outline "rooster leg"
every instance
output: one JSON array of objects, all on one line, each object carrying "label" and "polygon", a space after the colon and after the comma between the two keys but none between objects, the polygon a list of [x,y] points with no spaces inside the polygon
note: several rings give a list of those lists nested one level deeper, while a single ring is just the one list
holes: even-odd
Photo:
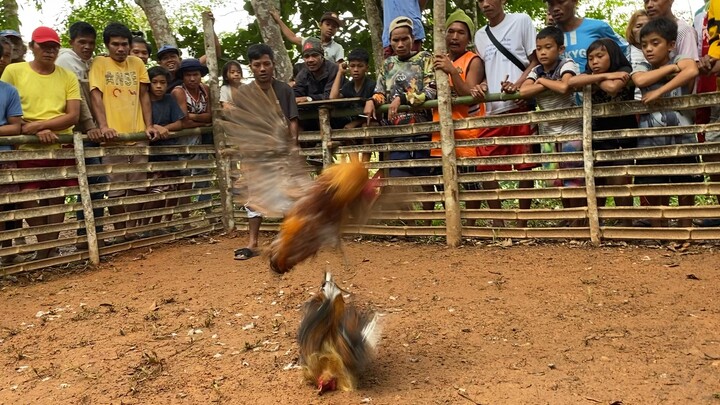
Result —
[{"label": "rooster leg", "polygon": [[347,278],[354,278],[356,274],[356,269],[351,269],[350,262],[346,254],[342,243],[340,241],[336,247],[336,248],[340,255],[342,259],[343,265]]}]

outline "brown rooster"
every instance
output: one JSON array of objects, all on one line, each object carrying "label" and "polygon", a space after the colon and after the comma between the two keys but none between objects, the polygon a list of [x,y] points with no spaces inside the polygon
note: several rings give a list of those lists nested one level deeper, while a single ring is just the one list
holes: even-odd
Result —
[{"label": "brown rooster", "polygon": [[376,313],[360,313],[354,306],[345,303],[341,290],[333,281],[330,273],[325,273],[320,293],[306,303],[303,317],[298,333],[298,339],[300,351],[300,363],[303,369],[304,378],[311,384],[317,385],[318,394],[334,390],[351,391],[356,389],[358,378],[374,357],[380,334]]},{"label": "brown rooster", "polygon": [[[310,167],[299,154],[299,150],[288,134],[286,122],[274,112],[276,107],[269,104],[268,98],[258,92],[258,86],[247,85],[239,88],[233,96],[237,109],[223,110],[222,125],[225,131],[228,149],[223,152],[240,161],[239,169],[234,170],[235,181],[233,190],[237,200],[268,216],[284,216],[279,233],[271,244],[269,253],[271,269],[279,273],[287,272],[299,263],[314,255],[324,246],[340,247],[341,228],[355,212],[366,212],[377,196],[375,183],[368,180],[368,169],[356,159],[348,163],[339,164],[327,168],[313,181],[310,175]],[[354,214],[356,220],[363,215]]]}]

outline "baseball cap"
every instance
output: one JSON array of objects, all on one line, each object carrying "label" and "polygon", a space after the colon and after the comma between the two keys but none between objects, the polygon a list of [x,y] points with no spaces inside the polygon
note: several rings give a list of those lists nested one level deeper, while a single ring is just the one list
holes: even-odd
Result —
[{"label": "baseball cap", "polygon": [[6,29],[8,30],[4,30],[0,31],[0,36],[4,37],[13,36],[18,38],[22,38],[20,33],[14,30]]},{"label": "baseball cap", "polygon": [[388,33],[392,33],[395,29],[403,27],[408,27],[412,33],[413,29],[413,23],[411,18],[404,16],[400,16],[396,18],[390,23]]},{"label": "baseball cap", "polygon": [[320,39],[312,37],[308,37],[303,43],[302,50],[302,55],[310,53],[319,53],[320,55],[324,55],[324,51]]},{"label": "baseball cap", "polygon": [[156,55],[157,60],[160,60],[165,53],[171,52],[177,54],[179,57],[181,54],[179,50],[179,49],[171,45],[166,44],[161,47],[158,51]]},{"label": "baseball cap", "polygon": [[322,16],[320,20],[321,24],[324,20],[331,20],[337,23],[339,27],[343,27],[345,25],[344,24],[340,19],[337,13],[335,12],[330,11],[326,11]]},{"label": "baseball cap", "polygon": [[464,23],[467,27],[469,31],[468,33],[472,39],[475,31],[475,27],[470,17],[466,14],[464,10],[458,9],[450,14],[447,19],[445,28],[447,29],[451,24],[457,22]]},{"label": "baseball cap", "polygon": [[60,44],[60,40],[59,36],[56,31],[49,27],[44,26],[40,26],[33,31],[31,36],[31,40],[36,43],[42,43],[53,42],[59,45]]}]

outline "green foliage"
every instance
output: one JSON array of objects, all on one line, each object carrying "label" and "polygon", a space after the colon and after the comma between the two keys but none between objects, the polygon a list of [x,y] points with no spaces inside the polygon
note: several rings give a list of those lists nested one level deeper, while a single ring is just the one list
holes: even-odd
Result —
[{"label": "green foliage", "polygon": [[18,31],[20,30],[20,22],[18,16],[18,6],[16,0],[3,0],[0,3],[0,29],[10,29]]},{"label": "green foliage", "polygon": [[[64,29],[60,28],[61,39],[65,47],[69,46],[69,38],[68,29],[71,24],[78,21],[84,21],[94,26],[98,33],[97,43],[98,45],[98,53],[104,49],[102,42],[102,32],[107,25],[112,22],[120,22],[126,25],[133,31],[144,31],[147,35],[150,31],[149,25],[145,16],[141,9],[133,3],[126,0],[88,0],[82,4],[73,3],[70,14],[63,23]],[[152,42],[151,35],[149,38]]]},{"label": "green foliage", "polygon": [[[632,1],[620,0],[604,0],[600,2],[589,4],[582,15],[585,17],[606,21],[617,33],[624,37],[630,16],[635,10],[644,8],[642,1],[636,0]],[[624,12],[618,10],[629,10]]]}]

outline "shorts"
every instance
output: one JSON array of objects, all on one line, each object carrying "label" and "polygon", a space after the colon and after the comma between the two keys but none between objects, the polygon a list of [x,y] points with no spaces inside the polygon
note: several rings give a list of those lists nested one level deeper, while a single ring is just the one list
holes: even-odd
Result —
[{"label": "shorts", "polygon": [[[177,184],[171,184],[169,185],[160,185],[152,186],[149,190],[150,193],[156,193],[176,191],[177,189]],[[150,175],[150,179],[155,180],[165,178],[169,178],[176,177],[179,175],[177,171],[163,171],[159,172],[154,172]]]},{"label": "shorts", "polygon": [[[71,179],[61,179],[51,180],[35,181],[24,183],[19,185],[20,190],[32,190],[47,189],[63,187],[70,187],[77,186],[78,182],[76,178]],[[38,160],[30,160],[18,161],[17,164],[18,169],[35,168],[43,168],[75,166],[75,160],[71,159],[42,159]]]},{"label": "shorts", "polygon": [[[496,145],[480,146],[476,148],[477,157],[518,155],[535,153],[532,143],[527,145]],[[530,125],[521,125],[517,126],[509,126],[490,128],[483,128],[477,138],[507,137],[512,136],[526,136],[536,134],[535,128]],[[514,165],[477,165],[477,171],[508,171],[513,169],[518,170],[529,170],[540,165],[536,163],[523,163]],[[519,108],[518,110],[513,110],[507,113],[527,112],[523,108],[520,112]]]},{"label": "shorts", "polygon": [[[636,184],[645,184],[690,183],[703,182],[705,178],[701,175],[659,175],[657,176],[636,176],[634,182]],[[638,160],[636,165],[657,165],[680,164],[693,164],[699,162],[696,156],[682,156],[681,157],[648,159]]]},{"label": "shorts", "polygon": [[[131,164],[148,163],[148,155],[134,155],[132,156],[104,156],[102,159],[103,164],[107,165],[124,164]],[[147,172],[125,173],[116,173],[112,172],[107,174],[108,183],[113,184],[120,182],[142,181],[147,179]],[[121,197],[126,195],[127,190],[123,189],[121,190],[110,190],[107,194],[109,198]],[[148,191],[146,187],[136,187],[131,190],[143,193]]]}]

